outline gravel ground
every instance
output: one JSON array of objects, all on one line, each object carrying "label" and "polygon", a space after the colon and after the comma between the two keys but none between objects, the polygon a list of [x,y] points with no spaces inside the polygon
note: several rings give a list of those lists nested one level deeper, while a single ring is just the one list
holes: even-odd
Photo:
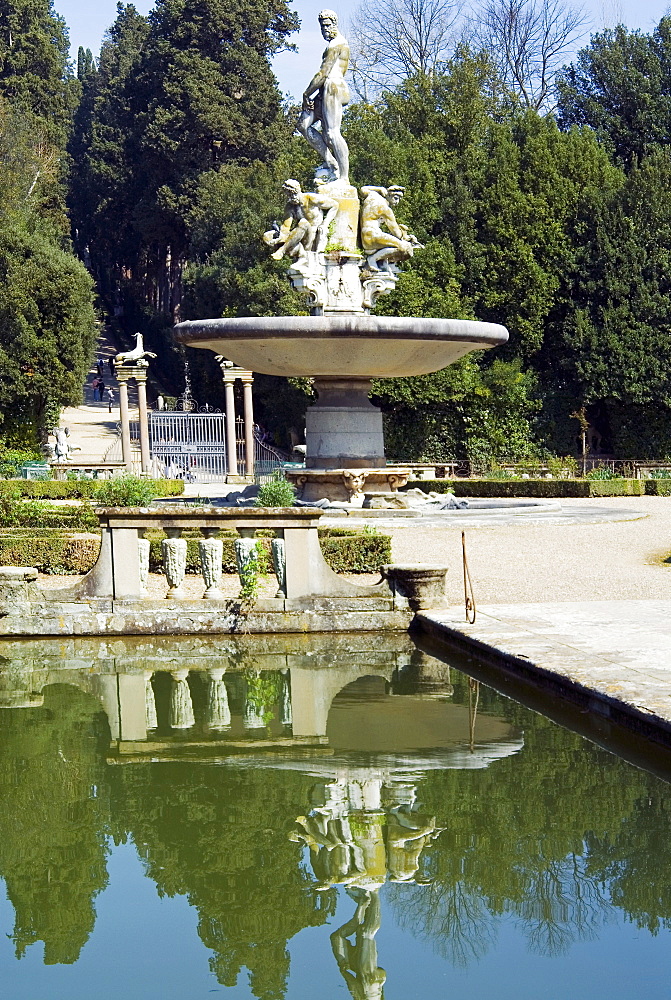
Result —
[{"label": "gravel ground", "polygon": [[[640,519],[594,523],[520,523],[466,528],[467,552],[476,600],[480,604],[642,599],[671,599],[671,565],[662,561],[671,554],[671,498],[655,497],[620,498],[568,499],[561,501],[563,510],[591,506],[640,513]],[[391,534],[394,562],[440,564],[449,566],[447,592],[449,602],[459,604],[463,599],[461,528],[423,523],[414,518],[391,528],[379,528]],[[40,576],[40,584],[45,587],[72,586],[78,577]],[[149,583],[150,597],[164,597],[167,587],[164,577],[151,575]],[[186,577],[185,588],[189,597],[201,598],[204,586],[200,577]],[[226,596],[234,597],[239,589],[237,577],[226,576],[221,586]],[[276,589],[274,578],[267,578],[261,585],[260,596],[274,596]],[[361,583],[375,581],[377,577],[355,574],[348,578]]]},{"label": "gravel ground", "polygon": [[[552,601],[647,599],[671,599],[671,565],[662,561],[671,554],[671,498],[645,497],[570,499],[560,501],[563,508],[595,506],[641,513],[640,519],[599,523],[555,524],[523,523],[466,528],[467,555],[477,603],[522,603]],[[450,603],[463,601],[461,531],[447,526],[419,528],[415,524],[392,529],[394,561],[443,564],[449,567],[447,592]]]}]

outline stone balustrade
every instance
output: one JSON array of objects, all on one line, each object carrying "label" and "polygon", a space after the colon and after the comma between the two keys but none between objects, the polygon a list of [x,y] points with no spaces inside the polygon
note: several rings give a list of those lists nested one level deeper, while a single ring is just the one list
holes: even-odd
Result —
[{"label": "stone balustrade", "polygon": [[273,563],[278,583],[277,598],[283,599],[393,597],[386,579],[374,586],[353,584],[334,573],[324,560],[318,538],[318,525],[322,514],[321,510],[306,508],[248,508],[226,509],[177,505],[163,505],[156,508],[111,508],[98,510],[102,539],[98,562],[77,588],[79,598],[109,598],[119,601],[139,601],[146,597],[146,585],[149,566],[149,542],[143,536],[147,529],[161,529],[167,534],[162,543],[163,565],[168,584],[167,599],[180,601],[184,596],[182,586],[186,569],[187,541],[182,535],[185,529],[199,529],[203,537],[199,541],[201,566],[206,587],[204,598],[213,601],[224,600],[219,586],[222,573],[222,541],[215,535],[220,528],[232,528],[237,532],[236,553],[242,576],[255,547],[255,532],[259,529],[271,529],[277,534],[272,544]]}]

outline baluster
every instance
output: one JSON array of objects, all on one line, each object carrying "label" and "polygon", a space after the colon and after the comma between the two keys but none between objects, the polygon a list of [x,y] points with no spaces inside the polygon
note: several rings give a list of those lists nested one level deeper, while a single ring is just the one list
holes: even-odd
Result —
[{"label": "baluster", "polygon": [[203,599],[216,600],[224,599],[220,586],[222,574],[223,540],[215,537],[216,528],[202,528],[204,537],[199,541],[199,551],[202,573],[206,588]]},{"label": "baluster", "polygon": [[278,590],[275,596],[278,598],[282,598],[286,596],[286,554],[284,538],[273,538],[271,542],[271,554],[274,571],[278,581]]},{"label": "baluster", "polygon": [[179,598],[184,596],[182,585],[186,569],[187,541],[181,538],[181,528],[166,527],[165,531],[167,536],[162,542],[163,569],[169,586],[166,599]]},{"label": "baluster", "polygon": [[225,668],[213,668],[208,671],[209,680],[208,687],[207,716],[207,724],[210,729],[219,730],[231,729],[231,716],[226,685],[224,680]]},{"label": "baluster", "polygon": [[147,730],[156,729],[158,726],[154,689],[151,681],[153,676],[153,671],[147,671],[145,674],[145,704],[146,724]]},{"label": "baluster", "polygon": [[250,687],[258,687],[253,681],[258,681],[261,675],[261,671],[253,670],[253,676],[248,677],[247,682],[247,688],[243,711],[243,727],[246,729],[266,729],[266,724],[264,718],[264,712],[265,706],[254,701],[250,698],[249,693]]},{"label": "baluster", "polygon": [[150,541],[142,535],[138,540],[139,573],[140,581],[140,594],[144,597],[147,593],[147,586],[149,571],[150,549]]},{"label": "baluster", "polygon": [[176,729],[185,729],[190,728],[195,724],[195,720],[190,689],[188,683],[188,668],[170,672],[173,679],[170,701],[170,727]]},{"label": "baluster", "polygon": [[250,572],[247,568],[257,560],[256,541],[254,538],[254,529],[239,529],[239,537],[235,539],[235,548],[236,562],[241,585],[244,589],[245,585],[249,583],[249,578]]}]

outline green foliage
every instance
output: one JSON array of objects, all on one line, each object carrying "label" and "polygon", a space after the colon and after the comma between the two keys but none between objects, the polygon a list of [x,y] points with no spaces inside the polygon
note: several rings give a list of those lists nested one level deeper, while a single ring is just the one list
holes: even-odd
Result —
[{"label": "green foliage", "polygon": [[41,456],[38,451],[15,449],[10,449],[0,446],[0,479],[7,479],[15,477],[23,464],[41,460]]},{"label": "green foliage", "polygon": [[18,492],[13,496],[6,492],[0,495],[0,527],[62,528],[72,531],[98,531],[99,523],[92,506],[89,502],[73,505],[62,505],[56,506],[40,500],[22,499]]},{"label": "green foliage", "polygon": [[0,532],[0,565],[11,566],[31,566],[37,568],[41,573],[62,575],[85,574],[92,568],[98,557],[100,546],[99,535],[74,537],[62,530],[39,528],[32,528],[28,531],[16,528],[3,528]]},{"label": "green foliage", "polygon": [[[0,496],[20,497],[35,499],[97,499],[101,488],[107,484],[107,480],[83,480],[55,480],[43,481],[21,480],[13,480],[9,482],[0,481]],[[182,495],[184,491],[184,480],[148,480],[152,485],[154,497],[165,497]]]},{"label": "green foliage", "polygon": [[5,222],[0,224],[0,437],[10,446],[35,448],[45,431],[56,421],[62,405],[78,405],[96,338],[96,330],[92,301],[92,282],[84,266],[71,255],[58,248],[52,240],[39,231],[29,231],[24,225]]},{"label": "green foliage", "polygon": [[671,496],[671,479],[667,470],[665,474],[667,478],[657,477],[644,480],[645,487],[645,494],[655,496]]},{"label": "green foliage", "polygon": [[543,498],[618,496],[639,496],[645,494],[646,480],[617,478],[609,480],[567,479],[520,480],[481,479],[459,480],[428,480],[414,481],[405,488],[418,488],[426,492],[436,492],[440,493],[453,492],[456,497],[489,498],[526,497]]},{"label": "green foliage", "polygon": [[669,102],[671,95],[671,18],[666,14],[651,34],[628,30],[623,24],[593,35],[589,45],[578,53],[576,62],[565,69],[558,79],[559,101],[559,120],[563,126],[586,125],[595,130],[612,148],[616,156],[628,167],[648,154],[656,145],[667,146],[671,121]]},{"label": "green foliage", "polygon": [[275,475],[273,481],[262,485],[256,498],[254,504],[258,507],[292,507],[296,496],[296,492],[294,486],[286,480],[281,473]]},{"label": "green foliage", "polygon": [[125,474],[97,484],[96,497],[98,504],[105,507],[145,507],[153,500],[156,495],[155,481],[129,474]]},{"label": "green foliage", "polygon": [[595,466],[586,473],[586,478],[590,480],[612,480],[620,478],[617,473],[607,466]]}]

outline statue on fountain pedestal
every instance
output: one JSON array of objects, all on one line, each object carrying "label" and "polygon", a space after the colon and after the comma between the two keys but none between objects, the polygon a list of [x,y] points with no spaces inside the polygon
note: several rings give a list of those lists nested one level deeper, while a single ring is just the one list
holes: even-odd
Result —
[{"label": "statue on fountain pedestal", "polygon": [[[338,18],[335,12],[325,9],[318,14],[322,34],[328,44],[323,54],[320,68],[310,82],[303,94],[303,109],[297,126],[298,130],[323,159],[325,169],[330,175],[328,179],[346,186],[349,182],[349,153],[347,144],[341,133],[343,107],[349,103],[350,95],[344,77],[348,67],[350,50],[347,41],[338,29]],[[321,131],[314,127],[321,123]]]},{"label": "statue on fountain pedestal", "polygon": [[408,259],[413,256],[414,250],[423,246],[407,228],[397,223],[393,209],[400,201],[405,191],[404,187],[393,185],[387,188],[372,186],[365,186],[360,189],[364,199],[361,211],[361,238],[363,247],[367,254],[367,263],[372,270],[379,271],[381,266],[389,272],[391,262],[397,263]]},{"label": "statue on fountain pedestal", "polygon": [[277,248],[271,256],[278,261],[286,255],[295,258],[303,257],[310,251],[323,251],[327,246],[329,226],[337,213],[339,205],[337,200],[322,192],[302,192],[298,181],[289,178],[283,185],[283,191],[287,192],[286,218],[279,229],[265,232],[262,238],[266,244]]}]

